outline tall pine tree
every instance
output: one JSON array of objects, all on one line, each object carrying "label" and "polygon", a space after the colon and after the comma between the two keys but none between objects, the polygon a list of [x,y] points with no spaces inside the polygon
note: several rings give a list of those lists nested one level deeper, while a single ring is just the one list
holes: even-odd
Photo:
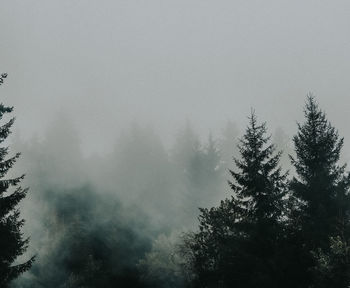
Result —
[{"label": "tall pine tree", "polygon": [[283,234],[284,198],[286,194],[286,175],[282,173],[278,164],[281,154],[275,152],[275,146],[269,143],[270,137],[266,136],[266,123],[258,124],[256,117],[252,112],[249,125],[243,137],[240,141],[239,150],[241,158],[236,160],[237,169],[231,172],[233,179],[229,184],[233,191],[233,197],[221,202],[220,206],[209,209],[201,209],[199,232],[192,234],[186,245],[190,248],[195,278],[195,286],[200,287],[281,287],[281,276],[278,258],[278,244]]},{"label": "tall pine tree", "polygon": [[279,163],[282,152],[276,152],[275,146],[269,143],[271,138],[266,135],[267,131],[265,123],[259,125],[253,112],[249,124],[243,137],[240,141],[239,148],[241,159],[234,160],[239,171],[230,171],[234,181],[229,182],[236,198],[237,203],[243,212],[239,225],[241,231],[248,236],[245,244],[247,253],[250,256],[245,268],[251,271],[249,278],[244,280],[252,284],[246,287],[279,287],[282,276],[280,270],[278,256],[278,247],[283,235],[284,198],[287,192],[286,185],[286,174],[282,174]]},{"label": "tall pine tree", "polygon": [[269,143],[270,137],[266,136],[267,129],[265,123],[259,125],[253,112],[250,117],[250,123],[246,130],[245,134],[240,141],[239,148],[241,159],[236,159],[235,161],[238,171],[229,170],[235,181],[229,183],[236,196],[239,201],[241,207],[245,210],[248,222],[256,224],[264,230],[264,225],[276,224],[281,218],[284,208],[284,202],[283,198],[286,194],[286,175],[281,173],[281,169],[278,165],[281,156],[281,152],[275,153],[275,145]]},{"label": "tall pine tree", "polygon": [[[17,257],[22,255],[26,251],[28,243],[28,238],[24,238],[20,228],[24,225],[24,220],[21,220],[17,206],[21,200],[25,197],[28,189],[23,189],[18,185],[25,175],[15,178],[6,179],[5,177],[10,168],[13,166],[20,154],[20,152],[9,158],[6,157],[8,153],[8,147],[0,147],[0,248],[0,287],[8,287],[10,282],[11,281],[30,268],[34,260],[34,257],[24,263],[18,264],[16,262]],[[14,117],[0,127],[0,143],[4,142],[10,133],[10,129],[14,122]],[[0,103],[0,119],[2,119],[4,115],[13,111],[13,107],[7,107]],[[2,84],[7,75],[2,73],[0,83]],[[11,187],[15,187],[14,191],[10,192],[7,190]]]},{"label": "tall pine tree", "polygon": [[[343,138],[339,137],[338,132],[327,119],[325,114],[318,106],[314,98],[309,94],[304,112],[305,116],[305,122],[298,125],[298,131],[293,139],[295,147],[296,156],[291,158],[297,174],[292,180],[290,184],[291,193],[297,201],[291,220],[302,247],[298,253],[303,255],[303,262],[298,264],[305,272],[304,278],[310,281],[303,287],[332,287],[337,280],[333,278],[331,286],[321,286],[315,282],[315,277],[307,272],[319,271],[315,274],[320,274],[320,267],[321,255],[334,255],[335,239],[349,239],[349,222],[350,202],[349,196],[350,180],[349,175],[345,170],[345,165],[339,165],[340,152],[343,146]],[[349,287],[347,286],[335,286],[339,287]],[[320,256],[315,258],[316,254]]]}]

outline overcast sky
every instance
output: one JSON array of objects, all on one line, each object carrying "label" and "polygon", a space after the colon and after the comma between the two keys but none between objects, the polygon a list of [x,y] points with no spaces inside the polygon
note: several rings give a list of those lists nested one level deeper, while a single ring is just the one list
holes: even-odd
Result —
[{"label": "overcast sky", "polygon": [[306,93],[313,92],[333,123],[346,138],[346,147],[350,147],[349,111],[350,107],[350,1],[266,0],[224,0],[173,0],[124,1],[61,0],[53,1],[43,0],[1,1],[0,18],[0,71],[9,73],[9,79],[0,90],[1,101],[16,107],[17,127],[26,138],[34,134],[41,134],[57,113],[65,113],[70,116],[82,135],[86,151],[99,152],[109,149],[116,136],[134,120],[152,125],[166,139],[172,138],[177,130],[189,119],[203,135],[210,131],[217,132],[229,119],[244,125],[251,106],[255,107],[260,119],[266,120],[272,129],[281,126],[290,134],[296,131],[296,120],[302,120],[302,110]]}]

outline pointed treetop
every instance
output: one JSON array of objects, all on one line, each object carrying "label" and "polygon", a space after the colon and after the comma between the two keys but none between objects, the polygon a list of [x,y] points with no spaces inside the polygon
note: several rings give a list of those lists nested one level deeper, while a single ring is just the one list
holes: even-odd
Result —
[{"label": "pointed treetop", "polygon": [[249,119],[249,123],[245,133],[241,139],[238,146],[241,157],[235,160],[236,167],[235,171],[231,170],[230,171],[234,181],[229,181],[229,185],[235,193],[234,197],[242,201],[242,207],[246,207],[247,211],[259,219],[267,218],[271,218],[277,219],[281,213],[283,198],[285,194],[284,190],[286,175],[282,173],[279,165],[279,161],[281,156],[281,152],[277,152],[274,144],[269,143],[271,136],[267,135],[266,123],[258,123],[257,118],[253,109]]},{"label": "pointed treetop", "polygon": [[[298,133],[292,138],[295,146],[296,158],[291,157],[292,163],[295,167],[299,176],[304,180],[308,179],[321,173],[332,174],[332,170],[336,170],[339,168],[337,163],[340,157],[340,152],[343,146],[344,139],[339,137],[339,133],[326,118],[326,114],[320,109],[313,95],[308,93],[304,111],[305,115],[305,122],[301,124],[298,123]],[[316,164],[318,167],[318,173],[313,173]]]}]

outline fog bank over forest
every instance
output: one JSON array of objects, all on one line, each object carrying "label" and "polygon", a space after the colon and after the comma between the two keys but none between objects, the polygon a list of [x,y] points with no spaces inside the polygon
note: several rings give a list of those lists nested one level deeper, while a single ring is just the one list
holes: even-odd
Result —
[{"label": "fog bank over forest", "polygon": [[[12,137],[12,150],[21,151],[22,156],[12,173],[16,174],[25,171],[27,175],[24,184],[30,186],[31,192],[21,205],[22,215],[26,219],[25,234],[31,237],[30,247],[26,255],[37,254],[38,258],[31,270],[14,282],[15,287],[78,287],[90,279],[86,276],[90,273],[97,282],[93,285],[110,285],[108,281],[139,285],[147,283],[161,287],[182,287],[183,275],[180,257],[173,259],[182,234],[191,230],[196,230],[199,207],[211,207],[231,195],[227,182],[229,178],[228,169],[234,167],[232,157],[237,155],[237,144],[241,129],[234,123],[228,121],[218,138],[208,134],[204,142],[200,139],[197,132],[188,121],[178,132],[170,148],[166,148],[159,136],[150,126],[134,123],[126,130],[114,144],[113,152],[103,155],[84,156],[81,149],[81,141],[77,130],[69,117],[61,113],[49,126],[42,139],[23,140],[17,134]],[[271,135],[279,149],[287,150],[282,160],[287,170],[288,166],[287,154],[290,149],[290,140],[283,130],[277,130]]]},{"label": "fog bank over forest", "polygon": [[340,163],[348,163],[350,159],[349,98],[350,52],[350,2],[345,0],[333,1],[300,0],[290,1],[279,0],[167,1],[160,0],[138,1],[86,0],[28,1],[12,0],[1,6],[0,13],[1,38],[0,45],[1,73],[7,72],[6,81],[0,88],[0,102],[14,107],[15,122],[9,139],[10,153],[21,152],[21,157],[10,171],[9,176],[26,174],[23,187],[30,186],[30,191],[20,204],[21,216],[27,221],[22,230],[30,239],[24,258],[37,254],[33,267],[12,283],[13,288],[133,287],[172,288],[186,287],[188,275],[184,250],[187,236],[198,229],[199,207],[214,207],[233,194],[227,182],[230,178],[229,169],[235,168],[233,157],[239,157],[238,140],[244,134],[251,111],[255,111],[259,122],[266,122],[271,141],[283,152],[280,161],[283,172],[290,170],[289,181],[295,172],[291,167],[289,155],[294,153],[292,137],[298,132],[298,123],[305,121],[303,110],[309,91],[315,96],[315,100],[344,140]]},{"label": "fog bank over forest", "polygon": [[[291,136],[296,130],[295,121],[302,119],[302,108],[306,93],[313,92],[333,123],[346,138],[350,140],[350,132],[343,117],[350,108],[348,75],[350,74],[349,57],[350,2],[343,0],[334,2],[326,1],[223,1],[218,2],[200,0],[167,2],[158,0],[148,1],[85,1],[77,0],[49,1],[24,1],[13,0],[1,6],[0,19],[2,37],[0,59],[3,71],[9,72],[8,85],[1,88],[4,102],[15,106],[18,120],[17,127],[25,137],[29,138],[34,134],[41,136],[58,111],[68,113],[82,136],[82,147],[87,154],[112,151],[115,140],[132,121],[150,124],[169,145],[177,132],[188,118],[203,139],[210,131],[218,135],[228,119],[235,122],[242,128],[245,124],[250,107],[255,107],[260,117],[268,122],[272,130],[280,126]],[[346,141],[346,151],[350,150],[350,141]]]}]

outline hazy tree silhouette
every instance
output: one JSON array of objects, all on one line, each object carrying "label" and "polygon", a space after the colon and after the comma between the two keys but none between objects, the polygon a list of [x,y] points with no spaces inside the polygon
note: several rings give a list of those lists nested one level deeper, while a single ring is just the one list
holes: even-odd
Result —
[{"label": "hazy tree silhouette", "polygon": [[233,193],[232,199],[223,200],[219,206],[209,209],[201,209],[199,231],[191,235],[187,243],[191,253],[192,268],[194,273],[194,287],[281,287],[279,282],[277,254],[277,244],[282,236],[283,231],[282,220],[284,208],[284,197],[286,193],[286,175],[282,173],[278,165],[281,153],[275,153],[275,145],[269,144],[270,138],[266,136],[266,124],[258,124],[256,117],[252,112],[249,125],[243,137],[240,141],[239,150],[242,158],[235,160],[237,169],[231,172],[234,181],[229,183]]},{"label": "hazy tree silhouette", "polygon": [[234,122],[228,121],[222,132],[222,136],[219,142],[219,146],[220,154],[222,160],[225,168],[228,169],[232,169],[234,166],[233,157],[238,157],[239,155],[238,146],[237,148],[239,134],[239,130],[237,126]]},{"label": "hazy tree silhouette", "polygon": [[[5,177],[9,170],[13,166],[20,154],[18,153],[11,157],[7,158],[8,152],[8,147],[2,146],[0,149],[0,244],[1,248],[0,253],[0,287],[7,287],[11,281],[30,268],[34,260],[34,257],[23,263],[17,265],[16,261],[17,257],[23,255],[27,248],[29,240],[28,238],[24,238],[21,229],[25,221],[20,219],[20,214],[17,206],[22,199],[26,196],[28,189],[22,189],[19,185],[20,181],[23,179],[24,175],[15,178],[7,179]],[[0,143],[3,143],[11,132],[10,129],[14,122],[14,118],[12,118],[0,127]],[[13,107],[7,107],[0,103],[0,119],[2,119],[4,115],[13,111]],[[1,85],[7,76],[7,74],[2,74],[0,80]],[[14,191],[10,192],[7,190],[11,187],[15,187]]]},{"label": "hazy tree silhouette", "polygon": [[[349,223],[350,201],[349,195],[350,181],[349,175],[345,170],[345,165],[339,165],[340,152],[343,146],[343,138],[339,137],[338,132],[328,121],[324,112],[320,110],[314,98],[309,94],[305,109],[305,122],[298,125],[298,132],[293,138],[296,156],[291,158],[297,174],[292,180],[290,186],[293,196],[297,199],[292,218],[292,225],[299,235],[299,240],[303,245],[302,257],[303,261],[297,265],[305,272],[310,271],[315,264],[313,255],[310,251],[319,255],[318,251],[321,249],[322,253],[334,255],[335,239],[349,239]],[[311,279],[311,275],[304,276]],[[336,286],[340,288],[349,286]],[[303,262],[304,267],[300,266]]]}]

